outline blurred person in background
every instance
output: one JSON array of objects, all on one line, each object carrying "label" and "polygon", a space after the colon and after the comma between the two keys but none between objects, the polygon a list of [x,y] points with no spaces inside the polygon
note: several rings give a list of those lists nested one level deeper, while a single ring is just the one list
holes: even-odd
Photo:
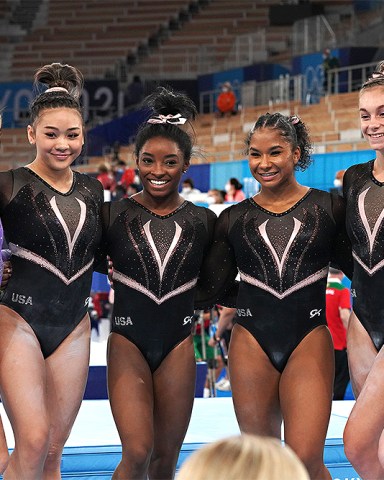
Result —
[{"label": "blurred person in background", "polygon": [[228,202],[239,202],[245,199],[245,195],[242,189],[243,187],[242,185],[237,178],[230,178],[226,184],[225,187],[226,194],[225,195],[225,201]]},{"label": "blurred person in background", "polygon": [[237,113],[236,109],[236,105],[237,99],[230,82],[225,82],[222,86],[221,91],[217,98],[216,102],[216,106],[218,111],[218,116],[223,117],[229,115],[234,115]]},{"label": "blurred person in background", "polygon": [[349,371],[347,353],[347,344],[346,337],[349,319],[351,311],[351,299],[350,290],[341,283],[344,276],[343,272],[330,266],[328,277],[326,292],[326,313],[327,323],[331,333],[334,347],[335,361],[335,374],[333,396],[333,400],[343,400],[349,380]]}]

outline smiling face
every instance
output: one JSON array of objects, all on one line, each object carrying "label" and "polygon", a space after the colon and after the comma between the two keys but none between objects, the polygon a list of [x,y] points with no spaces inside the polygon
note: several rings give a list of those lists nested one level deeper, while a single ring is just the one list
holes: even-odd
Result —
[{"label": "smiling face", "polygon": [[363,91],[360,96],[359,102],[360,122],[361,130],[364,137],[369,143],[372,149],[384,152],[384,87],[378,86]]},{"label": "smiling face", "polygon": [[285,185],[295,182],[294,169],[300,157],[300,150],[298,147],[292,150],[292,145],[286,138],[282,136],[279,130],[275,128],[262,128],[255,131],[250,139],[249,150],[249,167],[253,176],[260,184],[262,188],[279,188]]},{"label": "smiling face", "polygon": [[143,146],[136,161],[144,191],[154,197],[168,197],[172,195],[178,195],[179,184],[181,180],[181,176],[188,166],[184,159],[184,157],[176,142],[164,137],[153,137],[146,141]]},{"label": "smiling face", "polygon": [[69,167],[80,154],[84,143],[83,127],[81,116],[76,110],[68,108],[55,108],[43,110],[33,126],[29,125],[27,130],[29,142],[36,145],[36,157],[35,162],[41,165],[43,168],[55,171],[63,170]]}]

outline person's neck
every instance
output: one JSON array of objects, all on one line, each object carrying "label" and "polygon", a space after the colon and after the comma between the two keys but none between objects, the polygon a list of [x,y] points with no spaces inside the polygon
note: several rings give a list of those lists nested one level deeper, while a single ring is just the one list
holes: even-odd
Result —
[{"label": "person's neck", "polygon": [[378,151],[376,153],[376,158],[374,162],[373,170],[373,174],[376,179],[381,182],[384,182],[384,152]]},{"label": "person's neck", "polygon": [[70,190],[73,182],[73,170],[69,167],[62,170],[54,170],[48,167],[41,162],[35,160],[27,165],[25,166],[34,172],[46,182],[57,190],[61,192],[65,193]]},{"label": "person's neck", "polygon": [[257,203],[269,210],[278,213],[284,212],[297,203],[305,194],[308,190],[308,187],[301,185],[295,181],[273,188],[262,188],[260,192],[254,197]]},{"label": "person's neck", "polygon": [[174,211],[186,200],[176,192],[173,194],[166,197],[155,197],[149,194],[144,190],[133,196],[136,201],[152,212],[158,215],[166,215]]}]

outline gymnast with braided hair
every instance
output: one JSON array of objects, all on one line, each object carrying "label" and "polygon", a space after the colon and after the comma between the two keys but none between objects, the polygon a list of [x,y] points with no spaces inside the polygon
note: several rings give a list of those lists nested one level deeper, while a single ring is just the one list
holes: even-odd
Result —
[{"label": "gymnast with braided hair", "polygon": [[359,95],[359,111],[361,132],[375,154],[375,158],[367,162],[351,166],[346,172],[343,181],[343,194],[347,204],[347,230],[352,244],[354,267],[352,283],[353,309],[350,319],[347,334],[347,347],[351,381],[352,387],[356,400],[347,422],[344,433],[344,443],[346,455],[361,478],[368,479],[384,479],[384,412],[383,408],[384,394],[384,298],[383,294],[384,274],[384,112],[384,60],[377,65],[371,77],[362,85]]},{"label": "gymnast with braided hair", "polygon": [[212,250],[202,268],[202,279],[211,277],[204,289],[200,290],[195,303],[211,303],[227,289],[239,270],[240,278],[236,322],[232,331],[228,360],[234,406],[241,432],[281,438],[281,424],[283,419],[285,442],[295,451],[306,467],[312,480],[331,479],[323,460],[323,451],[331,411],[334,370],[333,346],[325,315],[325,294],[328,268],[331,261],[336,262],[350,277],[352,269],[352,259],[345,229],[345,205],[342,197],[301,185],[295,177],[295,169],[306,169],[310,163],[311,143],[305,124],[296,116],[288,117],[278,113],[268,114],[259,117],[246,139],[250,172],[261,185],[260,193],[223,211],[217,220]]},{"label": "gymnast with braided hair", "polygon": [[103,247],[113,263],[113,281],[115,297],[107,356],[109,397],[113,415],[122,443],[122,458],[113,475],[113,480],[170,479],[174,477],[178,457],[190,420],[194,398],[196,366],[191,332],[194,312],[194,297],[201,264],[211,242],[216,215],[208,209],[194,205],[179,194],[179,184],[190,163],[193,144],[192,122],[196,114],[195,105],[186,95],[160,87],[144,101],[150,112],[148,120],[140,127],[136,137],[135,150],[136,164],[143,188],[141,192],[118,202],[106,203],[103,208]]},{"label": "gymnast with braided hair", "polygon": [[12,254],[11,258],[13,273],[2,298],[0,306],[0,395],[14,433],[15,446],[4,474],[4,479],[31,480],[60,480],[61,453],[81,405],[88,373],[90,342],[90,321],[87,311],[93,271],[94,256],[101,239],[101,207],[103,200],[103,188],[97,180],[72,170],[71,165],[81,153],[84,141],[84,128],[79,98],[82,90],[83,76],[75,67],[55,63],[41,67],[35,74],[35,89],[47,88],[36,96],[30,106],[30,116],[27,131],[29,142],[36,147],[36,158],[26,166],[0,173],[0,214],[5,236]]}]

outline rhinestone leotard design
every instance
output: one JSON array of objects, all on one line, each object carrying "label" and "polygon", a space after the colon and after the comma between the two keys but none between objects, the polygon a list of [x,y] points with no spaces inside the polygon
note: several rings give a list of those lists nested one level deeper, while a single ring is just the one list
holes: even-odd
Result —
[{"label": "rhinestone leotard design", "polygon": [[45,358],[51,354],[78,324],[87,312],[95,252],[101,240],[101,207],[103,196],[102,186],[97,180],[74,171],[74,179],[71,189],[64,194],[56,190],[28,168],[22,167],[18,169],[0,173],[0,212],[6,238],[12,253],[13,273],[1,302],[18,313],[33,329],[40,343]]},{"label": "rhinestone leotard design", "polygon": [[104,208],[105,240],[105,251],[111,258],[114,268],[113,274],[115,293],[115,299],[112,320],[112,331],[125,337],[137,346],[146,359],[152,371],[156,370],[168,353],[191,333],[192,321],[194,310],[194,294],[201,263],[210,243],[216,218],[215,214],[206,208],[198,207],[187,201],[169,215],[161,216],[154,214],[131,198],[122,201],[106,204]]},{"label": "rhinestone leotard design", "polygon": [[343,198],[311,188],[302,199],[287,211],[277,214],[263,209],[252,198],[226,209],[217,220],[211,265],[203,268],[214,271],[211,291],[207,288],[208,294],[214,297],[225,288],[224,283],[233,279],[234,265],[240,272],[240,281],[237,302],[237,322],[252,334],[267,354],[277,370],[282,371],[293,351],[306,335],[317,326],[326,324],[325,309],[325,293],[328,269],[330,261],[336,262],[350,275],[352,264],[349,245],[344,226],[345,220],[345,210]]},{"label": "rhinestone leotard design", "polygon": [[353,308],[358,318],[370,336],[377,350],[381,349],[384,344],[384,297],[382,291],[384,279],[384,184],[376,180],[373,175],[373,169],[374,161],[356,165],[349,168],[345,174],[343,182],[344,196],[347,202],[347,231],[352,244],[354,263],[354,270],[352,284]]}]

